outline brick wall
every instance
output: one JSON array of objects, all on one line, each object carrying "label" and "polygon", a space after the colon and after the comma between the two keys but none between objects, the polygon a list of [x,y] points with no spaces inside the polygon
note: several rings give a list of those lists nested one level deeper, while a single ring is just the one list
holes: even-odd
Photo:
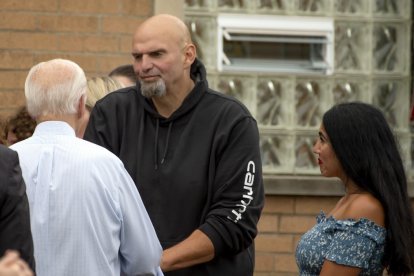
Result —
[{"label": "brick wall", "polygon": [[89,76],[107,74],[110,70],[119,65],[132,62],[130,55],[132,35],[137,25],[144,19],[154,13],[153,8],[154,4],[152,0],[40,0],[36,1],[28,0],[0,0],[0,118],[4,118],[12,114],[19,106],[24,105],[23,91],[25,78],[30,67],[39,62],[55,58],[64,58],[72,60],[79,64]]},{"label": "brick wall", "polygon": [[298,241],[302,234],[311,228],[315,223],[315,217],[321,210],[328,211],[333,208],[339,197],[315,197],[293,196],[273,196],[267,195],[265,205],[259,224],[259,234],[256,239],[256,263],[255,276],[297,275],[297,268],[294,256],[295,249]]},{"label": "brick wall", "polygon": [[[84,69],[88,76],[106,74],[113,68],[119,65],[131,62],[130,51],[132,34],[136,26],[145,18],[154,14],[154,1],[149,0],[0,0],[0,118],[8,116],[24,103],[23,89],[26,76],[30,67],[38,62],[60,57],[70,59],[76,62]],[[298,240],[302,234],[314,225],[316,215],[321,209],[329,211],[339,198],[333,197],[269,196],[266,199],[264,211],[259,224],[259,234],[256,240],[256,276],[297,275],[294,253]]]}]

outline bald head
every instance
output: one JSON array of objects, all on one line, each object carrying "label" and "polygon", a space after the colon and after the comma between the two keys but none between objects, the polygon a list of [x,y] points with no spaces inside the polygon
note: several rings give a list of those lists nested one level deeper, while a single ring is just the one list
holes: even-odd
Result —
[{"label": "bald head", "polygon": [[55,59],[46,62],[42,62],[32,67],[26,79],[25,86],[25,93],[28,111],[32,116],[36,118],[43,115],[60,115],[73,114],[77,112],[79,99],[86,93],[86,78],[82,69],[75,63],[71,61],[62,59]]},{"label": "bald head", "polygon": [[145,97],[152,98],[156,97],[164,99],[170,95],[176,98],[181,98],[186,96],[193,87],[194,83],[190,75],[191,66],[196,58],[196,50],[195,45],[191,42],[190,33],[183,21],[176,17],[165,14],[161,14],[152,17],[143,22],[137,29],[134,36],[132,47],[132,55],[134,59],[134,70],[141,85],[141,92]]},{"label": "bald head", "polygon": [[148,35],[153,34],[157,34],[173,40],[174,41],[180,43],[180,45],[184,45],[188,43],[192,43],[190,33],[187,27],[184,22],[180,19],[174,16],[166,14],[159,14],[149,18],[139,25],[135,33],[134,39]]}]

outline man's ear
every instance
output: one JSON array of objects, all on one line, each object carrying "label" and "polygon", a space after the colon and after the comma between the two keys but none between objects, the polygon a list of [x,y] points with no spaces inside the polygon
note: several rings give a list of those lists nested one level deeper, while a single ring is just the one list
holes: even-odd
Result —
[{"label": "man's ear", "polygon": [[86,104],[86,96],[85,94],[81,96],[78,103],[78,108],[77,115],[78,119],[82,118],[85,114],[86,110],[85,102]]},{"label": "man's ear", "polygon": [[196,57],[196,48],[194,44],[190,43],[185,46],[184,59],[184,65],[186,68],[191,66],[193,63]]}]

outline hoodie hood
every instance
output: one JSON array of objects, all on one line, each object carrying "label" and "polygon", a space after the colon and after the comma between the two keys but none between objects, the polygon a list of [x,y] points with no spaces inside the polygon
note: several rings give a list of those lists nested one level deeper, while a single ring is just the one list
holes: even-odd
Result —
[{"label": "hoodie hood", "polygon": [[206,71],[204,65],[196,58],[191,66],[190,71],[190,78],[194,81],[195,85],[193,89],[187,96],[184,100],[180,107],[168,118],[163,118],[157,111],[151,99],[149,99],[141,95],[139,81],[137,84],[137,89],[139,94],[139,98],[143,103],[144,108],[151,116],[160,120],[160,124],[167,124],[186,114],[189,111],[197,104],[203,95],[206,90],[208,89],[208,85],[206,77]]},{"label": "hoodie hood", "polygon": [[206,78],[206,71],[204,65],[196,58],[190,69],[190,78],[194,81],[195,85],[191,92],[186,97],[180,107],[167,118],[162,117],[157,111],[151,99],[149,99],[141,95],[139,81],[137,84],[138,98],[143,104],[146,113],[155,119],[154,156],[154,169],[157,170],[159,165],[158,162],[158,146],[160,127],[164,127],[168,124],[168,129],[166,137],[164,149],[161,157],[160,166],[164,163],[168,152],[170,139],[174,121],[184,116],[194,108],[201,99],[205,92],[208,88],[208,84]]}]

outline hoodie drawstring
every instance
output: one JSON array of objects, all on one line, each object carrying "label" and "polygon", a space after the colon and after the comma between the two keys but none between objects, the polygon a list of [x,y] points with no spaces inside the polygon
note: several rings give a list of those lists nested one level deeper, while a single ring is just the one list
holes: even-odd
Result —
[{"label": "hoodie drawstring", "polygon": [[166,143],[163,155],[161,162],[161,164],[163,164],[165,160],[165,156],[166,157],[169,145],[169,143],[170,135],[173,123],[173,121],[171,121],[169,125],[167,134]]},{"label": "hoodie drawstring", "polygon": [[158,153],[157,149],[158,141],[159,123],[159,118],[157,118],[156,121],[155,139],[154,150],[154,160],[155,170],[159,169],[158,168]]},{"label": "hoodie drawstring", "polygon": [[[158,168],[158,148],[159,128],[159,118],[157,118],[156,121],[155,139],[154,152],[154,165],[156,171]],[[169,125],[167,134],[165,147],[163,155],[161,160],[161,164],[165,163],[164,162],[168,151],[169,145],[170,136],[173,124],[173,121],[171,121]]]}]

